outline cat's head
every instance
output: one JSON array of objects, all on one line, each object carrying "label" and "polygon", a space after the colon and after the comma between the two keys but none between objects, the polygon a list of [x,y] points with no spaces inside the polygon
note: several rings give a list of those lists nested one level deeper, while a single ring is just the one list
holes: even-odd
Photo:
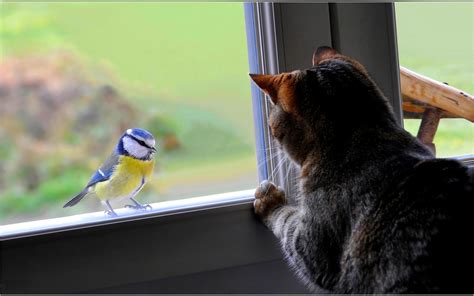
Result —
[{"label": "cat's head", "polygon": [[395,120],[387,101],[361,64],[355,60],[340,54],[330,47],[319,47],[313,55],[313,68],[274,75],[249,74],[252,79],[272,100],[269,122],[272,134],[296,163],[303,165],[309,156],[318,157],[330,150],[334,153],[348,146],[359,130],[370,128],[382,128],[388,124],[394,124]]}]

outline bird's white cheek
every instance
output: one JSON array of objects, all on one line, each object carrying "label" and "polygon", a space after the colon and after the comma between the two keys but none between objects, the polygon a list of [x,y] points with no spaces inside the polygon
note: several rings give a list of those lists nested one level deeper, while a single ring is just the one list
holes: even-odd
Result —
[{"label": "bird's white cheek", "polygon": [[137,158],[143,158],[147,156],[148,154],[148,149],[142,146],[132,139],[125,137],[123,140],[124,149],[131,155]]}]

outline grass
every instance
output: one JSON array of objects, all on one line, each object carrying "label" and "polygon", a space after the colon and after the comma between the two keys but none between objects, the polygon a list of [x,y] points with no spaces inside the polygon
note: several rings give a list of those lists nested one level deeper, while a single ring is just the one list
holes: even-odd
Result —
[{"label": "grass", "polygon": [[451,85],[464,90],[472,94],[474,90],[474,3],[414,3],[402,2],[396,4],[397,29],[400,64],[439,81],[447,82]]},{"label": "grass", "polygon": [[[459,156],[469,154],[474,154],[474,131],[472,122],[462,119],[442,119],[439,125],[434,141],[438,157],[442,157]],[[416,136],[421,120],[412,119],[404,120],[404,125],[405,129],[415,136]]]}]

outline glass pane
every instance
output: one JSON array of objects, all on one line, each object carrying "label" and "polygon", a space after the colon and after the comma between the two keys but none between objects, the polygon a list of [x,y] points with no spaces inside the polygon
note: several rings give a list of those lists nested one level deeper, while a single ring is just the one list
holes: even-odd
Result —
[{"label": "glass pane", "polygon": [[[238,3],[1,3],[0,40],[0,224],[63,216],[105,209],[96,197],[87,197],[72,208],[63,208],[64,204],[84,187],[92,174],[111,152],[126,129],[133,127],[141,127],[153,133],[159,145],[154,175],[137,197],[140,202],[147,203],[254,188],[257,181],[255,150],[243,6]],[[113,204],[114,208],[123,207],[125,201]]]},{"label": "glass pane", "polygon": [[[396,3],[397,28],[400,65],[418,73],[441,82],[445,82],[452,86],[470,94],[474,94],[474,3]],[[434,141],[438,157],[474,154],[474,124],[464,119],[443,118],[440,122]],[[405,119],[404,123],[407,130],[416,136],[421,119]]]}]

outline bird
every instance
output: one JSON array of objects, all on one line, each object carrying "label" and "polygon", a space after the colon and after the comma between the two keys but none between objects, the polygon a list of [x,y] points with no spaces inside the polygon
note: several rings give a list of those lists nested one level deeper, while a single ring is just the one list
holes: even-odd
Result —
[{"label": "bird", "polygon": [[75,205],[88,195],[96,195],[107,208],[104,214],[116,217],[117,215],[110,204],[110,200],[122,200],[129,199],[134,204],[125,206],[137,210],[144,210],[151,209],[151,205],[144,205],[138,202],[135,197],[140,191],[151,176],[154,168],[154,156],[157,151],[155,139],[151,133],[146,130],[139,128],[132,128],[126,130],[120,138],[114,150],[111,154],[105,161],[94,173],[83,190],[66,203],[62,208],[71,207]]}]

